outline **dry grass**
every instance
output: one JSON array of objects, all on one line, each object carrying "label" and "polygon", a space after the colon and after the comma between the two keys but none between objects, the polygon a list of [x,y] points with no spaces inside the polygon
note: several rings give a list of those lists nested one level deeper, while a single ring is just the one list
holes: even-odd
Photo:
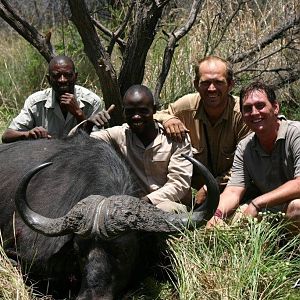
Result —
[{"label": "dry grass", "polygon": [[33,300],[31,289],[24,284],[22,275],[19,269],[13,266],[11,262],[6,255],[2,247],[0,245],[0,299],[7,300],[13,300],[11,299],[20,300]]}]

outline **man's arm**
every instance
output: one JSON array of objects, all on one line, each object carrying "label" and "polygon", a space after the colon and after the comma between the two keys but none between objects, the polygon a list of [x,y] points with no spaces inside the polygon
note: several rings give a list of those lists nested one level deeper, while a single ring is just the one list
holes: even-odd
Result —
[{"label": "man's arm", "polygon": [[[82,129],[89,134],[93,133],[92,132],[93,127],[96,126],[101,129],[109,126],[109,120],[111,119],[110,114],[114,109],[116,105],[111,105],[107,110],[103,109],[103,110],[92,115],[87,119],[82,121],[73,128],[71,130],[68,135],[70,136],[74,135],[77,131],[77,130]],[[96,138],[98,137],[96,136],[92,136]]]},{"label": "man's arm", "polygon": [[28,97],[25,101],[24,106],[19,114],[13,119],[8,128],[2,135],[2,142],[7,143],[14,142],[20,140],[34,139],[43,138],[51,138],[46,129],[40,126],[34,127],[35,125],[34,117],[37,108],[35,104],[37,97],[37,93]]},{"label": "man's arm", "polygon": [[84,113],[81,108],[80,108],[78,103],[74,94],[68,93],[64,93],[66,94],[62,94],[59,99],[61,107],[66,109],[69,112],[76,118],[77,122],[78,123],[79,123],[86,119],[86,117]]},{"label": "man's arm", "polygon": [[259,196],[252,200],[250,204],[243,214],[248,215],[255,217],[258,213],[258,212],[264,208],[272,207],[275,206],[287,203],[292,200],[300,198],[300,177],[297,177],[289,181],[288,181],[274,190]]},{"label": "man's arm", "polygon": [[20,131],[9,128],[3,133],[2,138],[2,142],[5,143],[9,143],[14,142],[20,140],[37,139],[42,138],[46,138],[50,139],[51,137],[48,133],[48,131],[42,127],[36,127],[32,129],[27,131]]},{"label": "man's arm", "polygon": [[147,196],[154,205],[156,205],[163,201],[168,201],[181,202],[184,198],[189,192],[191,183],[191,179],[193,167],[191,163],[182,156],[183,153],[189,156],[192,156],[191,146],[188,140],[186,139],[182,144],[176,143],[176,149],[172,155],[168,166],[167,175],[167,179],[166,183],[162,187],[155,191],[147,195]]},{"label": "man's arm", "polygon": [[220,199],[218,207],[215,214],[207,223],[206,227],[209,228],[213,227],[219,224],[223,224],[223,219],[231,215],[237,208],[246,190],[244,187],[232,186],[227,186],[223,192],[220,196]]},{"label": "man's arm", "polygon": [[185,139],[186,135],[189,131],[179,118],[176,115],[174,108],[178,103],[179,102],[174,102],[176,103],[169,104],[168,109],[163,110],[159,111],[155,114],[154,115],[154,119],[155,119],[163,125],[165,129],[168,136],[173,140],[178,142],[182,142]]}]

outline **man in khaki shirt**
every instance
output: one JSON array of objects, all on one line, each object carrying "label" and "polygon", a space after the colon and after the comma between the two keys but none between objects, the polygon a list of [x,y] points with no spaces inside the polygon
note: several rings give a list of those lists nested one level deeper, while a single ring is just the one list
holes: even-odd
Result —
[{"label": "man in khaki shirt", "polygon": [[[142,191],[141,195],[142,199],[151,203],[162,210],[170,212],[175,211],[181,212],[186,211],[186,205],[191,205],[191,193],[190,189],[192,172],[193,168],[191,163],[182,156],[181,154],[192,155],[191,147],[188,136],[180,143],[172,140],[167,137],[161,124],[155,121],[153,117],[155,110],[154,98],[150,90],[146,87],[142,85],[133,85],[126,93],[123,99],[124,109],[124,113],[127,123],[120,126],[104,129],[96,132],[92,132],[91,136],[105,141],[115,146],[120,153],[124,156],[140,181],[140,186]],[[92,120],[94,124],[103,125],[110,118],[108,113],[102,111]],[[98,117],[98,121],[94,120]],[[101,119],[105,119],[103,123]]]},{"label": "man in khaki shirt", "polygon": [[[194,86],[198,93],[188,94],[169,105],[168,109],[155,113],[154,118],[163,124],[168,134],[180,142],[187,132],[190,134],[193,151],[194,156],[209,169],[219,183],[220,191],[224,189],[228,180],[237,143],[249,133],[249,130],[243,122],[239,107],[238,98],[231,96],[230,93],[234,84],[232,68],[228,62],[216,56],[209,56],[199,61],[195,69],[196,75],[194,81]],[[202,189],[202,179],[193,173],[193,188],[200,189],[196,197],[196,202],[201,203],[206,195],[205,185]]]}]

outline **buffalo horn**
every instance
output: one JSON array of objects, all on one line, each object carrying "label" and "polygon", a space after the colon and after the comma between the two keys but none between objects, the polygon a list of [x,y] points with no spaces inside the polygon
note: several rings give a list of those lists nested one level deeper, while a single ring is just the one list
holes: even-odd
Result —
[{"label": "buffalo horn", "polygon": [[101,203],[105,198],[101,196],[96,196],[92,195],[82,200],[73,207],[67,215],[59,218],[54,218],[54,219],[45,217],[37,213],[30,208],[27,201],[26,192],[29,182],[36,173],[42,169],[52,164],[52,162],[48,162],[34,168],[25,174],[18,187],[15,196],[15,203],[18,211],[23,220],[31,229],[48,236],[60,236],[76,232],[82,235],[88,235],[93,225],[93,219],[101,207]]},{"label": "buffalo horn", "polygon": [[192,162],[195,167],[199,169],[200,173],[204,177],[207,188],[207,197],[204,204],[200,208],[199,210],[189,213],[176,214],[172,213],[168,213],[156,208],[152,205],[138,199],[128,196],[113,196],[106,199],[102,208],[104,212],[102,215],[102,219],[98,222],[100,232],[104,233],[107,238],[112,237],[127,231],[134,230],[154,232],[164,232],[169,233],[184,229],[185,228],[193,228],[198,227],[206,223],[213,215],[219,203],[219,189],[216,180],[206,167],[195,159],[184,155],[185,158]]}]

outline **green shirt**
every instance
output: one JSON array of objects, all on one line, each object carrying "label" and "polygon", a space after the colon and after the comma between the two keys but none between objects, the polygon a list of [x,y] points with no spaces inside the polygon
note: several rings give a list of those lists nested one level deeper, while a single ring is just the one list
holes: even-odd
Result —
[{"label": "green shirt", "polygon": [[287,120],[281,120],[281,122],[273,151],[269,155],[264,151],[260,145],[256,135],[253,133],[248,136],[239,143],[236,152],[232,169],[232,175],[228,183],[228,186],[238,186],[248,188],[251,182],[259,189],[262,194],[266,193],[275,189],[286,182],[300,176],[300,122]]}]

